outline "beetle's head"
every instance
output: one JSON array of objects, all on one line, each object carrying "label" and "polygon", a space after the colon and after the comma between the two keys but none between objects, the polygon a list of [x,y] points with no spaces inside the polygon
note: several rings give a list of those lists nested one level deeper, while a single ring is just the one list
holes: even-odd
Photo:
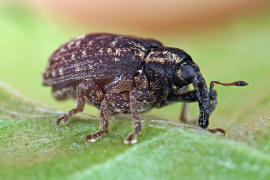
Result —
[{"label": "beetle's head", "polygon": [[200,110],[199,123],[200,127],[207,128],[209,116],[211,112],[210,105],[210,97],[209,90],[206,85],[205,81],[199,70],[198,66],[194,63],[191,57],[185,52],[179,49],[174,48],[170,48],[170,52],[175,55],[171,57],[176,60],[174,60],[175,67],[172,78],[173,85],[177,87],[181,88],[189,84],[192,84],[196,93],[197,99],[199,106]]}]

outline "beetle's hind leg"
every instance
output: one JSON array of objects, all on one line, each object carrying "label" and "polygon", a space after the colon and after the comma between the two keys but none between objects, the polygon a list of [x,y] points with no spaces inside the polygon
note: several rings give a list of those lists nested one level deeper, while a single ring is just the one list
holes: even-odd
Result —
[{"label": "beetle's hind leg", "polygon": [[98,97],[100,96],[95,96],[95,93],[99,93],[102,97],[103,95],[99,88],[93,80],[90,79],[82,81],[78,86],[77,86],[75,94],[75,97],[77,101],[77,105],[76,108],[73,109],[66,113],[57,120],[57,125],[59,125],[62,121],[66,122],[70,119],[69,118],[78,113],[83,111],[86,99],[90,99],[90,100],[93,104],[98,103],[100,102],[103,97],[93,99],[93,97]]},{"label": "beetle's hind leg", "polygon": [[69,119],[72,116],[78,113],[83,111],[85,102],[84,103],[84,99],[80,96],[78,96],[77,99],[77,104],[76,108],[73,109],[63,115],[58,119],[56,123],[57,123],[58,126],[62,121],[64,121],[65,124]]},{"label": "beetle's hind leg", "polygon": [[83,111],[85,103],[85,100],[83,99],[82,90],[80,86],[79,85],[76,91],[76,97],[77,103],[76,108],[73,109],[63,115],[57,120],[56,124],[58,125],[63,121],[64,123],[68,121],[70,117],[71,117],[76,114]]}]

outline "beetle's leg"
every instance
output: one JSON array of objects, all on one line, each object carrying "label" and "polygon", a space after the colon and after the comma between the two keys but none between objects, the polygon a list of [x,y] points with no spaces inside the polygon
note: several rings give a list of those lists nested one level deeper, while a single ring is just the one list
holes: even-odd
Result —
[{"label": "beetle's leg", "polygon": [[188,119],[188,114],[187,116],[188,112],[188,103],[186,102],[184,102],[182,106],[181,112],[179,118],[180,122],[184,123],[188,123],[189,122]]},{"label": "beetle's leg", "polygon": [[75,114],[83,111],[85,102],[84,103],[84,98],[83,100],[82,96],[77,96],[77,104],[76,108],[73,109],[66,113],[58,119],[56,123],[57,123],[58,126],[62,120],[63,122],[64,120],[64,123],[68,121],[71,116],[75,115]]},{"label": "beetle's leg", "polygon": [[[188,91],[184,93],[175,95],[176,96],[170,96],[170,101],[180,101],[184,102],[182,108],[179,120],[184,123],[187,124],[198,125],[198,123],[197,119],[193,120],[189,120],[187,116],[188,109],[188,105],[187,102],[196,102],[198,101],[196,93],[197,93],[196,90],[191,90],[193,91]],[[211,102],[210,105],[210,112],[211,114],[214,110],[217,104],[217,95],[215,90],[214,89],[210,89],[209,94]],[[217,129],[206,129],[209,131],[213,133],[215,133],[219,132],[224,134],[225,136],[225,130],[224,130],[220,128],[215,128]]]},{"label": "beetle's leg", "polygon": [[67,122],[71,116],[75,115],[76,113],[81,112],[83,111],[85,102],[83,96],[82,92],[83,86],[83,84],[80,84],[77,88],[76,93],[76,97],[77,103],[76,108],[73,109],[63,115],[58,119],[56,123],[58,124],[56,125],[59,125],[61,121]]},{"label": "beetle's leg", "polygon": [[104,99],[103,100],[101,104],[100,109],[101,125],[100,123],[101,130],[98,131],[92,134],[87,136],[86,139],[86,141],[94,142],[100,137],[103,135],[108,133],[108,106],[111,99],[112,94],[106,94]]},{"label": "beetle's leg", "polygon": [[[93,80],[89,79],[90,80],[85,80],[80,83],[77,87],[76,92],[76,96],[77,104],[76,108],[73,109],[66,113],[57,120],[57,125],[59,125],[61,121],[67,122],[69,118],[77,113],[82,112],[84,108],[85,100],[90,98],[90,101],[93,103],[99,103],[95,101],[99,101],[99,96],[96,96],[95,93],[100,93],[98,94],[103,95],[100,90],[96,84]],[[91,97],[96,97],[95,99],[91,99]]]},{"label": "beetle's leg", "polygon": [[[181,112],[179,118],[180,122],[187,123],[188,123],[188,103],[186,102],[184,102],[182,106]],[[181,94],[186,93],[189,88],[189,86],[184,86],[184,88],[182,88],[176,91],[176,94]]]},{"label": "beetle's leg", "polygon": [[101,137],[104,134],[108,133],[108,108],[109,104],[113,109],[116,104],[116,103],[121,104],[121,102],[123,99],[120,98],[122,97],[118,95],[122,93],[122,92],[129,91],[132,89],[132,82],[129,78],[121,77],[111,83],[105,86],[104,89],[107,93],[101,104],[100,108],[101,126],[101,130],[94,133],[86,137],[86,141],[95,142],[97,138]]},{"label": "beetle's leg", "polygon": [[132,115],[133,121],[134,132],[133,132],[127,136],[127,137],[124,142],[126,144],[133,144],[137,142],[137,135],[139,135],[141,131],[141,126],[139,118],[138,113],[136,102],[136,91],[134,90],[133,89],[130,93],[130,99],[129,97],[130,106],[130,110]]},{"label": "beetle's leg", "polygon": [[[174,95],[170,95],[168,98],[169,101],[184,102],[184,104],[188,102],[189,103],[193,102],[197,102],[198,100],[197,95],[197,91],[195,90],[191,90],[193,91],[188,91],[183,93]],[[209,94],[210,99],[211,101],[210,108],[210,112],[211,114],[214,110],[216,106],[217,102],[216,95],[216,91],[214,89],[210,89]],[[187,106],[182,108],[182,112],[184,113],[187,112],[187,108],[188,108]],[[187,117],[185,116],[187,115],[183,114],[183,117]],[[180,120],[182,116],[181,114],[180,118]]]}]

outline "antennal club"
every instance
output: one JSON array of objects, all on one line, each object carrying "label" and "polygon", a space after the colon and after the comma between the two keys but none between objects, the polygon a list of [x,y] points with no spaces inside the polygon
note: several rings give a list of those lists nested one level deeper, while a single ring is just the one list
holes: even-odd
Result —
[{"label": "antennal club", "polygon": [[213,89],[214,85],[215,84],[219,84],[225,86],[244,86],[248,85],[248,83],[244,81],[238,80],[240,81],[236,81],[231,83],[222,83],[218,81],[211,81],[210,85],[210,89]]}]

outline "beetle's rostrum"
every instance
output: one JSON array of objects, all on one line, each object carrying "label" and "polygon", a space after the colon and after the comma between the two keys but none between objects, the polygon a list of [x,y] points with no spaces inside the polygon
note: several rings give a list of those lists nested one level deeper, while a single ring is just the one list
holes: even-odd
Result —
[{"label": "beetle's rostrum", "polygon": [[[100,110],[101,124],[101,130],[94,133],[86,137],[86,140],[92,142],[108,132],[108,120],[109,116],[117,113],[132,113],[134,131],[126,138],[125,143],[135,143],[137,135],[141,132],[141,127],[138,112],[144,112],[155,107],[162,107],[174,102],[184,102],[182,113],[186,113],[186,102],[198,102],[200,111],[198,122],[199,126],[203,128],[207,128],[209,123],[209,117],[217,105],[216,92],[213,88],[214,83],[229,86],[242,86],[247,85],[244,81],[239,81],[232,83],[221,83],[217,81],[212,81],[210,89],[207,88],[205,81],[198,67],[187,53],[180,49],[165,46],[160,42],[152,39],[148,39],[104,33],[95,33],[81,36],[66,43],[54,52],[49,59],[49,64],[43,75],[43,85],[48,86],[52,86],[52,94],[56,99],[61,100],[72,98],[76,99],[77,103],[76,107],[65,114],[57,120],[57,125],[62,121],[66,122],[70,117],[79,112],[83,111],[86,102],[95,106]],[[185,114],[181,114],[181,121],[187,122]],[[193,84],[194,90],[189,91],[187,86]]]}]

